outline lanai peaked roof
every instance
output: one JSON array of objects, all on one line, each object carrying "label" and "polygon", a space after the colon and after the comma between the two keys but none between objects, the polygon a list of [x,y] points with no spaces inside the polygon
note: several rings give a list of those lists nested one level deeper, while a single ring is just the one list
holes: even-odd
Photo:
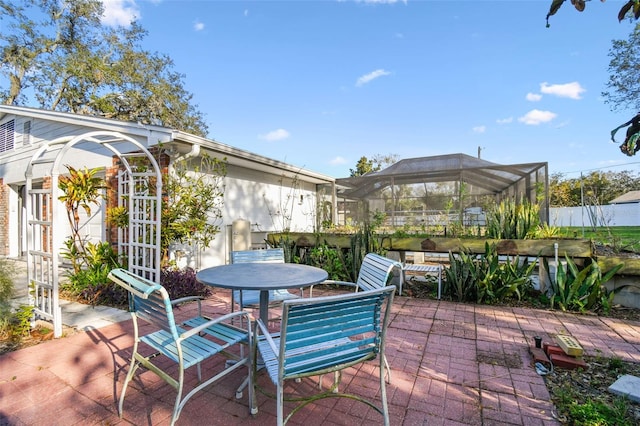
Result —
[{"label": "lanai peaked roof", "polygon": [[532,174],[542,171],[546,180],[547,168],[547,162],[506,165],[502,165],[460,153],[438,156],[403,159],[383,170],[356,177],[337,179],[336,183],[342,187],[340,195],[349,198],[363,199],[389,185],[440,182],[464,182],[470,184],[473,194],[500,194],[524,179],[530,178]]}]

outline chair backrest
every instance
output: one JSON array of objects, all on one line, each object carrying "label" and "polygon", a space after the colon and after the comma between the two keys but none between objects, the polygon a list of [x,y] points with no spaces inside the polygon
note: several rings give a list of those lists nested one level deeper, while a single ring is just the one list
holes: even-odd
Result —
[{"label": "chair backrest", "polygon": [[363,260],[356,283],[358,290],[371,290],[386,287],[391,273],[394,267],[398,267],[401,271],[403,265],[399,262],[375,253],[368,253]]},{"label": "chair backrest", "polygon": [[389,286],[375,290],[316,298],[306,298],[284,301],[281,328],[279,376],[283,378],[305,377],[339,370],[384,354],[384,340],[395,287]]},{"label": "chair backrest", "polygon": [[121,268],[111,270],[108,276],[109,279],[124,288],[130,293],[129,308],[130,312],[136,317],[167,331],[171,333],[175,340],[178,338],[178,333],[175,323],[171,302],[167,291],[160,285]]},{"label": "chair backrest", "polygon": [[[231,251],[231,263],[285,263],[284,252],[283,248],[272,248],[270,249]],[[234,301],[239,304],[246,305],[258,304],[260,291],[256,290],[242,290],[242,298],[240,298],[240,291],[236,290],[232,290],[232,296]],[[276,292],[289,294],[286,290],[269,290],[269,300],[274,299]]]},{"label": "chair backrest", "polygon": [[271,263],[285,263],[284,252],[283,248],[271,248],[273,249],[254,250],[232,251],[231,254],[231,263],[250,263],[254,262]]}]

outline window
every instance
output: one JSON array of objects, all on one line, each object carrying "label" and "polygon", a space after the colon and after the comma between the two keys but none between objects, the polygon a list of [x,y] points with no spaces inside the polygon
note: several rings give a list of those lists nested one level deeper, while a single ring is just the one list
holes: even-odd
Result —
[{"label": "window", "polygon": [[14,149],[14,119],[7,122],[0,125],[0,153],[9,151]]},{"label": "window", "polygon": [[29,120],[30,121],[25,121],[23,125],[23,137],[22,135],[23,146],[27,146],[31,144],[31,121]]}]

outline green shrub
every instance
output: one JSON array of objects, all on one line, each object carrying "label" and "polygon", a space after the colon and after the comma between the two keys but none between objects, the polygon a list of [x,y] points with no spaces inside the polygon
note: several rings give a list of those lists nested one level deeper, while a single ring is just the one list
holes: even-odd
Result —
[{"label": "green shrub", "polygon": [[87,243],[84,247],[84,251],[80,254],[73,251],[73,244],[69,244],[70,250],[63,252],[63,256],[74,263],[82,258],[81,267],[78,263],[67,275],[67,281],[60,286],[62,290],[92,305],[105,304],[121,306],[123,298],[126,305],[126,293],[119,287],[108,280],[108,275],[111,270],[120,266],[117,254],[108,242],[100,242],[98,243]]},{"label": "green shrub", "polygon": [[10,315],[10,301],[14,294],[14,281],[16,274],[15,264],[5,259],[0,259],[0,320],[5,319]]},{"label": "green shrub", "polygon": [[338,249],[331,248],[325,244],[312,247],[309,253],[308,263],[313,266],[315,266],[325,270],[328,274],[328,279],[339,281],[349,281],[350,277],[346,263],[345,255]]},{"label": "green shrub", "polygon": [[201,283],[196,280],[196,273],[194,269],[190,268],[179,269],[175,268],[164,268],[161,272],[160,279],[160,283],[167,291],[172,300],[188,296],[195,296],[208,297],[211,293],[211,288],[208,286]]}]

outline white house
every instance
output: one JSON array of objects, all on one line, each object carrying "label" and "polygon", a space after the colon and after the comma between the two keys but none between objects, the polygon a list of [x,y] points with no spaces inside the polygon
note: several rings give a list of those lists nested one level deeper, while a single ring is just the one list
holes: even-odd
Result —
[{"label": "white house", "polygon": [[[50,171],[44,167],[38,176],[35,154],[48,144],[64,145],[66,141],[82,139],[91,140],[98,138],[93,132],[102,132],[102,141],[112,138],[131,139],[150,150],[161,146],[169,155],[169,163],[186,156],[196,156],[204,153],[217,158],[226,158],[227,170],[221,231],[209,248],[199,253],[191,259],[191,264],[198,268],[225,263],[232,248],[241,249],[263,244],[265,232],[281,231],[286,227],[293,231],[310,232],[317,229],[318,221],[327,219],[316,217],[319,203],[333,216],[335,209],[335,182],[333,178],[243,150],[212,140],[168,128],[81,115],[22,107],[0,105],[0,256],[16,257],[25,256],[27,248],[26,170],[33,163],[33,187],[38,188],[45,176],[55,173],[64,174],[66,169]],[[78,143],[65,154],[60,164],[80,168],[111,167],[115,153],[84,143]],[[105,217],[103,210],[90,220],[86,227],[87,236],[98,239],[105,238]],[[62,231],[53,242],[54,250],[61,247],[66,234]],[[66,215],[58,215],[62,223],[58,226],[67,227]]]}]

